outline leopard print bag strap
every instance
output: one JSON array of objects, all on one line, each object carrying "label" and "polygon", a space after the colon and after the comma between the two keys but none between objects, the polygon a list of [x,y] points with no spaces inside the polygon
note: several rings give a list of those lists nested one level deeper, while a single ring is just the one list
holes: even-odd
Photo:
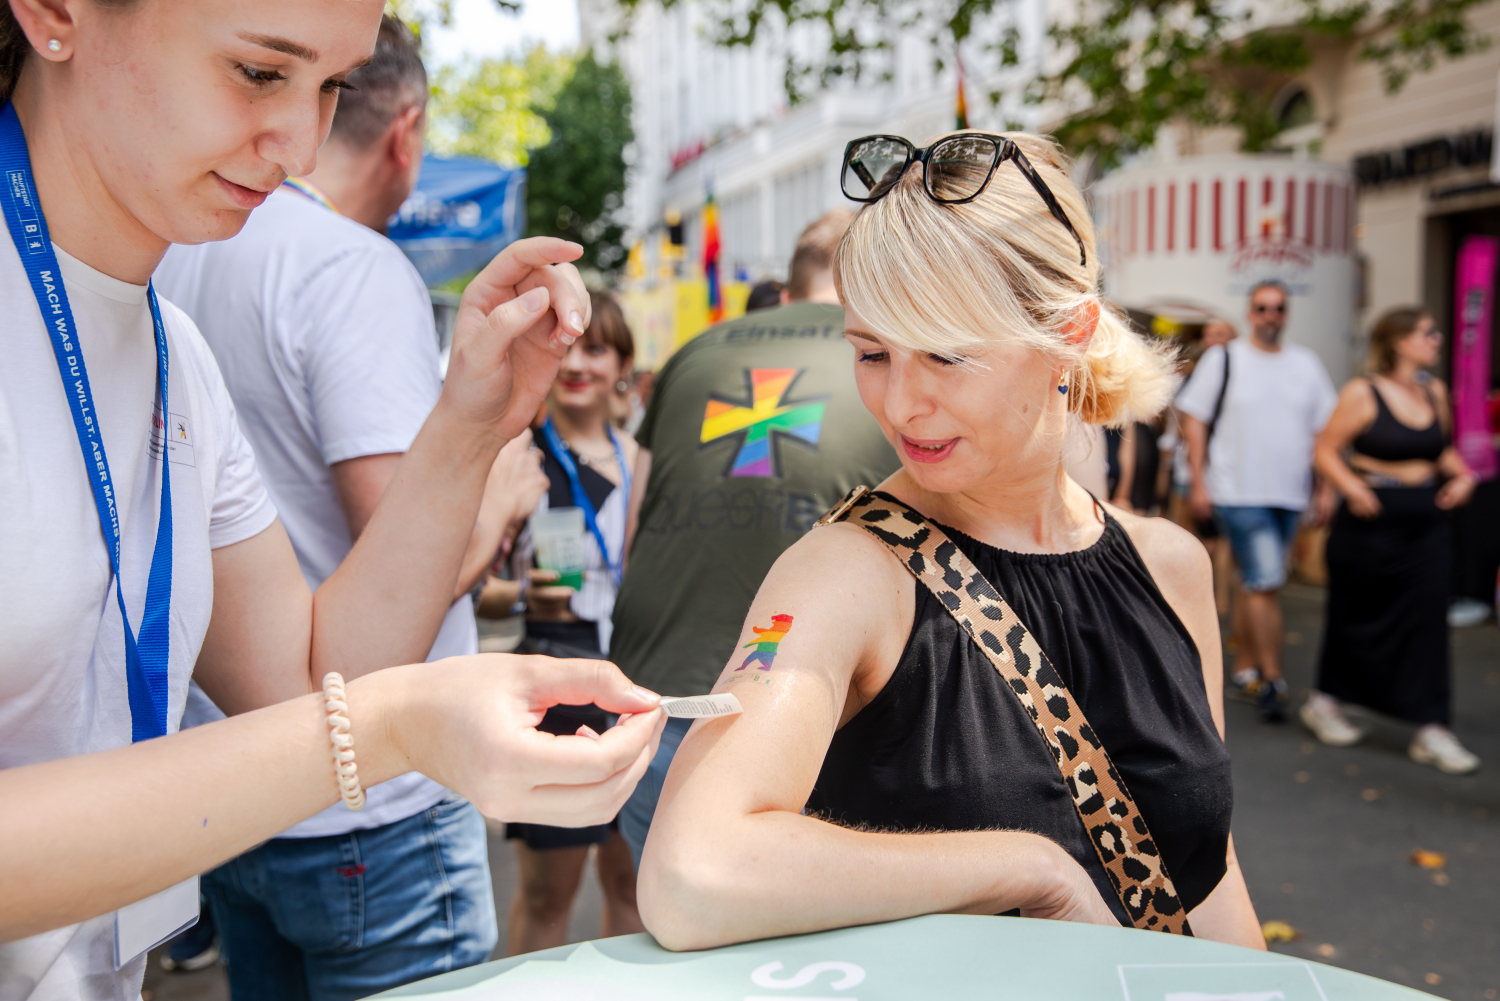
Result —
[{"label": "leopard print bag strap", "polygon": [[820,526],[848,519],[887,546],[910,572],[935,595],[991,662],[1028,712],[1061,772],[1081,820],[1127,913],[1137,928],[1191,935],[1186,913],[1145,822],[1103,746],[1044,652],[1007,602],[945,533],[916,511],[888,496],[874,494],[860,485],[816,523]]}]

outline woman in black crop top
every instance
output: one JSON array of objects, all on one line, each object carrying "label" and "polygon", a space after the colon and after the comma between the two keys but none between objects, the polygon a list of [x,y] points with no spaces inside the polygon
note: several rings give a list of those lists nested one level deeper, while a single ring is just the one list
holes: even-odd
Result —
[{"label": "woman in black crop top", "polygon": [[1448,606],[1452,547],[1447,511],[1468,502],[1475,485],[1474,477],[1451,443],[1451,417],[1445,385],[1424,371],[1438,361],[1441,337],[1429,315],[1417,308],[1401,308],[1383,315],[1372,332],[1370,376],[1349,381],[1315,448],[1315,465],[1345,496],[1331,527],[1327,550],[1330,581],[1318,688],[1300,710],[1301,720],[1325,743],[1347,747],[1364,735],[1341,711],[1340,701],[1357,704],[1419,725],[1408,751],[1413,760],[1459,775],[1475,770],[1480,761],[1450,733]]},{"label": "woman in black crop top", "polygon": [[[903,468],[877,489],[937,522],[1013,607],[1044,650],[1101,740],[1145,820],[1197,936],[1264,948],[1230,839],[1231,779],[1222,733],[1221,656],[1209,561],[1200,543],[1166,520],[1141,518],[1101,505],[1064,473],[1062,457],[1070,420],[1112,425],[1156,414],[1171,394],[1171,363],[1101,305],[1089,214],[1054,145],[1034,136],[1009,133],[1079,233],[1078,243],[1015,164],[999,161],[988,177],[955,175],[953,160],[937,155],[925,168],[872,159],[859,176],[885,180],[852,224],[835,261],[861,397],[901,456]],[[860,528],[840,522],[813,530],[777,560],[750,609],[742,640],[715,690],[736,694],[744,714],[695,724],[672,765],[642,858],[639,897],[646,926],[669,949],[694,948],[937,912],[1022,915],[1109,924],[1131,924],[1050,752],[1015,693],[942,605],[887,548]],[[971,202],[939,204],[956,186]]]}]

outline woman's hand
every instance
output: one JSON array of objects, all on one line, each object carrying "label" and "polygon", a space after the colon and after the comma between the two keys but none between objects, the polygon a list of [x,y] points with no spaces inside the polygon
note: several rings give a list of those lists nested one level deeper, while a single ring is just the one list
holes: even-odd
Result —
[{"label": "woman's hand", "polygon": [[486,499],[493,493],[503,501],[504,511],[499,513],[506,527],[531,515],[549,486],[549,479],[543,470],[541,452],[532,445],[533,437],[530,428],[526,428],[502,448],[491,470],[486,487]]},{"label": "woman's hand", "polygon": [[537,568],[527,569],[527,576],[531,586],[527,592],[528,618],[545,621],[570,621],[576,618],[571,611],[570,602],[576,590],[569,586],[555,584],[560,576],[559,571]]},{"label": "woman's hand", "polygon": [[[358,688],[392,685],[391,698],[380,714],[402,771],[417,770],[470,799],[484,815],[500,820],[577,827],[608,823],[618,812],[653,758],[665,718],[655,694],[635,686],[608,661],[481,654],[379,672],[350,685],[352,698]],[[557,736],[536,730],[547,708],[557,704],[586,704],[592,702],[608,712],[633,715],[599,737]],[[358,742],[361,704],[351,701],[351,718]]]},{"label": "woman's hand", "polygon": [[495,620],[508,618],[515,614],[515,606],[519,603],[521,595],[520,581],[503,579],[493,575],[488,577],[475,609],[477,616]]},{"label": "woman's hand", "polygon": [[1435,502],[1437,507],[1442,510],[1449,510],[1467,504],[1471,498],[1477,482],[1471,473],[1463,473],[1446,481],[1438,492]]},{"label": "woman's hand", "polygon": [[531,238],[508,245],[467,287],[458,311],[442,401],[462,420],[506,440],[517,437],[531,422],[541,406],[568,346],[586,329],[590,316],[590,300],[578,272],[570,263],[583,253],[579,245],[552,238]]},{"label": "woman's hand", "polygon": [[1376,494],[1368,485],[1356,480],[1345,485],[1345,498],[1347,506],[1354,515],[1362,519],[1374,519],[1382,513],[1383,508]]},{"label": "woman's hand", "polygon": [[1020,908],[1022,917],[1028,917],[1112,926],[1119,927],[1119,921],[1105,903],[1092,880],[1081,866],[1054,844],[1055,864],[1051,867],[1053,876],[1044,881],[1036,900]]}]

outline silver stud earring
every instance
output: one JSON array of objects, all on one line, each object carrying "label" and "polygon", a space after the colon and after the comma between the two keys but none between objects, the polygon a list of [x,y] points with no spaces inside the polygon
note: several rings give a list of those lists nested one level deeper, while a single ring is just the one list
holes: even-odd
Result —
[{"label": "silver stud earring", "polygon": [[60,40],[53,38],[47,44],[48,50],[55,53],[61,51],[62,47]]},{"label": "silver stud earring", "polygon": [[629,384],[626,380],[622,379],[616,383],[616,391],[623,394],[629,390]]}]

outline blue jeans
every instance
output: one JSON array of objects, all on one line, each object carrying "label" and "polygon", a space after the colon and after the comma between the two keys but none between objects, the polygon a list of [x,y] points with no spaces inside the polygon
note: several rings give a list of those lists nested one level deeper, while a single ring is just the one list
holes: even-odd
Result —
[{"label": "blue jeans", "polygon": [[674,718],[667,721],[656,755],[617,818],[618,829],[630,848],[638,872],[644,846],[668,770],[683,739],[690,728],[692,720]]},{"label": "blue jeans", "polygon": [[1290,548],[1299,524],[1301,512],[1284,508],[1255,506],[1215,506],[1215,518],[1223,534],[1227,536],[1240,569],[1244,587],[1250,592],[1269,592],[1279,590],[1286,582]]},{"label": "blue jeans", "polygon": [[486,961],[497,943],[498,934],[483,818],[466,799],[452,795],[437,805],[384,827],[335,836],[273,839],[204,875],[203,881],[227,960],[232,1001],[352,1001],[420,979]]}]

